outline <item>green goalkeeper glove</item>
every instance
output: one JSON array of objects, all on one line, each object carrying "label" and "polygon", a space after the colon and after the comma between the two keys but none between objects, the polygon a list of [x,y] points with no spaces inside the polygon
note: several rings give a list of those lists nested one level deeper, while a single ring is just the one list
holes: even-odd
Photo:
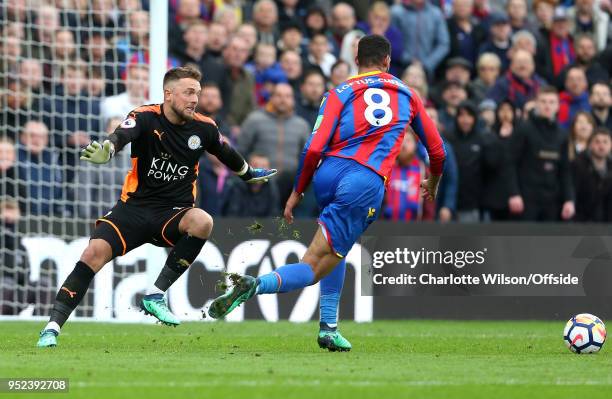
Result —
[{"label": "green goalkeeper glove", "polygon": [[102,145],[95,141],[89,144],[86,148],[82,150],[80,159],[93,163],[98,164],[103,164],[108,162],[114,153],[114,146],[109,140],[105,140]]}]

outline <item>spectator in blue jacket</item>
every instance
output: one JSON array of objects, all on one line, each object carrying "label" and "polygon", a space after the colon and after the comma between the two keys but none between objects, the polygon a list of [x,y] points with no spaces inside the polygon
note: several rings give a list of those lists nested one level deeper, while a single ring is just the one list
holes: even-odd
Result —
[{"label": "spectator in blue jacket", "polygon": [[361,22],[357,24],[357,28],[366,34],[378,34],[386,37],[391,44],[391,59],[392,63],[390,72],[397,75],[401,74],[402,69],[402,57],[404,49],[404,43],[402,33],[399,29],[391,24],[391,11],[388,5],[382,1],[375,1],[371,6],[368,12],[367,21]]},{"label": "spectator in blue jacket", "polygon": [[392,7],[392,25],[401,30],[404,43],[404,49],[401,62],[406,66],[413,62],[418,61],[423,65],[430,76],[450,51],[450,40],[446,22],[440,9],[425,0],[403,0],[401,4],[397,4]]},{"label": "spectator in blue jacket", "polygon": [[62,195],[61,175],[57,155],[49,147],[49,131],[46,125],[39,121],[29,121],[25,125],[20,136],[20,145],[18,151],[18,178],[26,182],[26,215],[43,215],[50,216],[60,213],[61,208],[59,203]]}]

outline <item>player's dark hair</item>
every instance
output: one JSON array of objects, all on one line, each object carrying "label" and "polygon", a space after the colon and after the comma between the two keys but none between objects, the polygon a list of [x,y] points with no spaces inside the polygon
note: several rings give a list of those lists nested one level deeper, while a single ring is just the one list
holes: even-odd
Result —
[{"label": "player's dark hair", "polygon": [[171,69],[167,71],[164,77],[163,84],[164,88],[169,83],[175,81],[186,78],[191,78],[200,81],[202,77],[201,73],[196,68],[189,66],[185,66],[181,67],[176,67]]},{"label": "player's dark hair", "polygon": [[357,59],[360,67],[369,67],[381,65],[384,63],[385,58],[391,54],[391,44],[384,36],[374,34],[370,35],[366,35],[359,40]]}]

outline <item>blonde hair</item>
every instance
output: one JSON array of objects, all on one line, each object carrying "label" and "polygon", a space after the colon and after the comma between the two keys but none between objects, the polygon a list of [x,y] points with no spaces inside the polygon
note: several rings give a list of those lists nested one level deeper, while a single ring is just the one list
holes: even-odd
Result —
[{"label": "blonde hair", "polygon": [[495,53],[489,52],[487,52],[480,55],[477,62],[477,68],[479,68],[484,64],[492,63],[493,65],[494,63],[497,68],[501,68],[501,61],[499,57]]}]

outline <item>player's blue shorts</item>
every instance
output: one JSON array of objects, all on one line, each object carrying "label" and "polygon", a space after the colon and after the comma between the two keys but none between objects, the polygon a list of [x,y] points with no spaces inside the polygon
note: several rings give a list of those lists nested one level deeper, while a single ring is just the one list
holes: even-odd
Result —
[{"label": "player's blue shorts", "polygon": [[355,242],[380,213],[384,196],[384,182],[382,177],[375,172],[353,160],[336,157],[326,157],[314,175],[313,182],[316,199],[321,210],[319,221],[328,242],[336,254],[341,257],[346,256]]}]

